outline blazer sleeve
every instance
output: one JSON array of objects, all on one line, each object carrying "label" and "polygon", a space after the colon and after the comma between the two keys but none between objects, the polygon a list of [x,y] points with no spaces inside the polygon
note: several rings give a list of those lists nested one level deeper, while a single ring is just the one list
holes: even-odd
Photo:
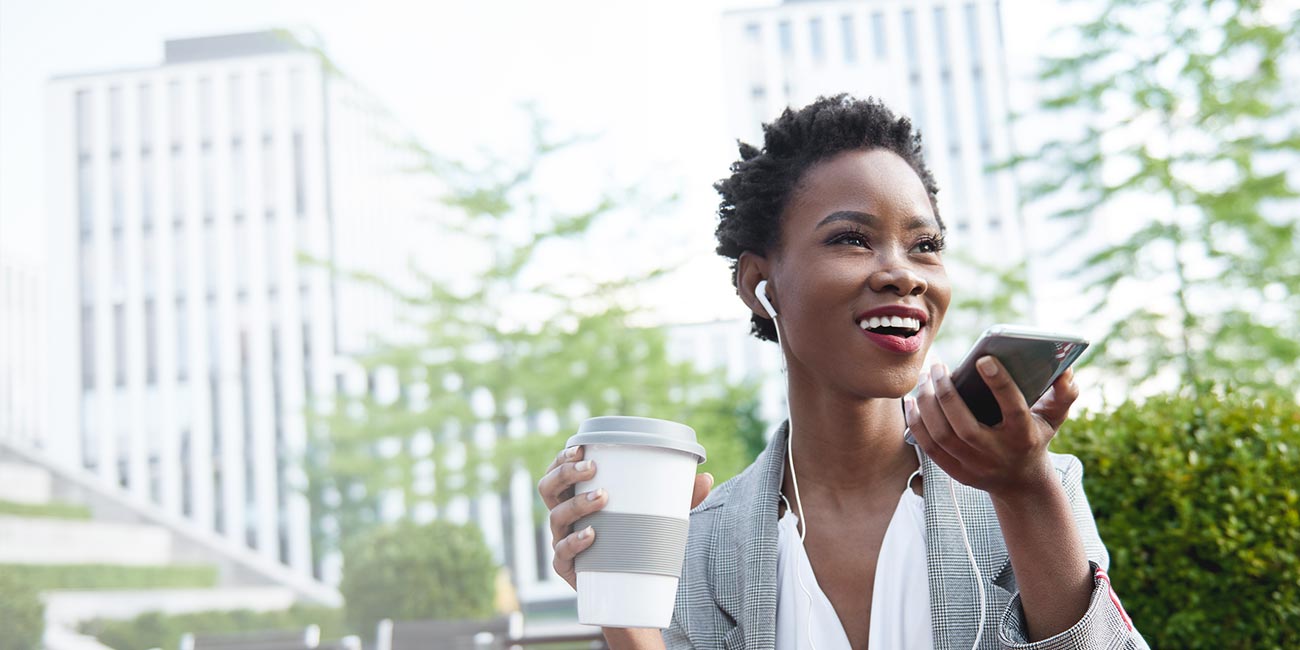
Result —
[{"label": "blazer sleeve", "polygon": [[1035,642],[1028,641],[1028,628],[1019,592],[1015,593],[1002,616],[999,626],[1000,644],[1007,650],[1149,650],[1149,647],[1124,610],[1105,573],[1109,563],[1109,556],[1100,538],[1082,483],[1083,466],[1076,457],[1068,455],[1055,455],[1054,460],[1062,476],[1062,483],[1072,506],[1073,515],[1082,538],[1094,578],[1093,589],[1088,609],[1080,620],[1070,628],[1052,637]]}]

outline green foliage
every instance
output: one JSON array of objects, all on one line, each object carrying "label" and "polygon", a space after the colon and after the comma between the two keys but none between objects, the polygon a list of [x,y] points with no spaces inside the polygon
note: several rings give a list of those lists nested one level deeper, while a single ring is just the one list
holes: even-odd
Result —
[{"label": "green foliage", "polygon": [[130,589],[210,587],[217,585],[217,567],[203,565],[157,566],[98,565],[94,564],[74,565],[40,565],[8,564],[0,566],[0,572],[8,573],[42,590],[55,589]]},{"label": "green foliage", "polygon": [[0,500],[0,515],[10,515],[24,517],[42,517],[85,520],[90,518],[91,514],[88,507],[76,504],[55,503],[35,504],[19,503]]},{"label": "green foliage", "polygon": [[41,642],[44,631],[44,605],[40,599],[37,588],[29,580],[4,566],[0,566],[0,621],[3,621],[3,634],[0,634],[0,650],[37,650],[42,647]]},{"label": "green foliage", "polygon": [[348,623],[368,637],[380,620],[485,619],[494,615],[496,565],[479,529],[471,524],[457,525],[440,520],[421,526],[406,521],[376,529],[355,539],[345,548],[343,573],[340,590],[346,600],[345,610]]},{"label": "green foliage", "polygon": [[1089,414],[1068,423],[1054,442],[1054,450],[1078,455],[1087,469],[1085,483],[1099,529],[1112,557],[1111,578],[1125,606],[1152,647],[1193,649],[1300,648],[1300,482],[1300,409],[1293,395],[1207,388],[1198,395],[1170,395],[1148,400],[1145,404],[1126,403],[1108,414]]},{"label": "green foliage", "polygon": [[[494,160],[479,169],[443,160],[415,144],[408,145],[444,189],[438,225],[455,241],[490,254],[490,261],[454,286],[411,265],[418,290],[400,289],[394,280],[348,270],[351,279],[389,293],[401,301],[410,338],[377,341],[371,352],[352,359],[368,378],[387,373],[402,389],[399,397],[387,401],[374,391],[338,395],[330,414],[312,414],[314,438],[307,464],[313,514],[337,520],[337,537],[318,524],[314,536],[318,555],[381,522],[381,503],[398,503],[407,516],[419,506],[443,508],[454,498],[496,493],[509,501],[508,479],[520,467],[539,477],[584,417],[614,413],[679,420],[695,428],[710,454],[706,469],[723,481],[743,468],[761,449],[763,425],[757,417],[757,384],[730,385],[720,373],[700,373],[689,363],[670,363],[664,330],[637,324],[636,287],[667,272],[666,268],[641,269],[615,281],[576,274],[546,278],[542,259],[564,256],[581,260],[590,232],[611,220],[639,228],[661,208],[628,191],[603,193],[584,207],[560,209],[547,198],[542,178],[557,171],[557,156],[577,143],[548,136],[544,122],[536,120],[529,154],[517,165]],[[487,396],[487,413],[472,409],[476,397]],[[542,415],[552,415],[551,426],[544,425]]]},{"label": "green foliage", "polygon": [[1091,364],[1106,366],[1114,378],[1140,383],[1166,368],[1177,368],[1184,386],[1194,379],[1262,386],[1300,382],[1300,201],[1293,172],[1300,158],[1296,79],[1285,76],[1300,60],[1300,14],[1261,0],[1109,0],[1095,4],[1098,13],[1072,31],[1079,44],[1068,55],[1047,58],[1040,77],[1047,94],[1040,111],[1051,120],[1052,139],[1030,156],[1013,161],[1041,174],[1028,194],[1075,227],[1075,240],[1106,241],[1100,234],[1136,225],[1125,240],[1103,244],[1076,269],[1096,301],[1093,312],[1117,317],[1107,334],[1093,347]]},{"label": "green foliage", "polygon": [[224,634],[263,630],[282,630],[303,629],[312,624],[320,626],[322,640],[337,639],[353,633],[344,624],[342,610],[334,608],[296,605],[287,610],[260,612],[249,610],[217,611],[170,615],[159,612],[149,612],[128,620],[95,619],[81,624],[78,630],[83,634],[93,636],[101,643],[117,650],[142,650],[148,648],[178,649],[181,636],[187,633]]}]

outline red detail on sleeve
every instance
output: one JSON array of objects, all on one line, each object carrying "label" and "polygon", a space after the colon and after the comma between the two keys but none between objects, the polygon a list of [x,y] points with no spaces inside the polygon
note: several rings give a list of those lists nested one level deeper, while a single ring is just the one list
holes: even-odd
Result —
[{"label": "red detail on sleeve", "polygon": [[1104,582],[1106,585],[1109,597],[1112,603],[1113,603],[1122,619],[1131,632],[1134,628],[1131,619],[1124,609],[1117,594],[1115,592],[1107,574],[1103,568],[1098,567],[1095,572],[1095,578]]}]

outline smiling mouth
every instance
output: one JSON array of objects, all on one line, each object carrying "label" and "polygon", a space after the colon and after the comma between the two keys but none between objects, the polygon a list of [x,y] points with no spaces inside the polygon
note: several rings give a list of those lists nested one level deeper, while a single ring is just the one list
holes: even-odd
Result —
[{"label": "smiling mouth", "polygon": [[919,333],[921,326],[919,319],[896,316],[890,317],[873,317],[864,319],[857,324],[861,329],[870,333],[903,338],[909,338]]}]

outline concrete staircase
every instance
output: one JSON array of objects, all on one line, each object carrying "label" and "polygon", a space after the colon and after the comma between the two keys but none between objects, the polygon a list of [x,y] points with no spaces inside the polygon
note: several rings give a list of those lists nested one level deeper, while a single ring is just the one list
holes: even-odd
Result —
[{"label": "concrete staircase", "polygon": [[171,614],[240,609],[267,611],[284,609],[299,601],[338,606],[341,599],[333,588],[293,572],[231,542],[198,529],[188,522],[168,515],[150,504],[136,502],[126,492],[104,484],[95,477],[49,464],[36,452],[0,442],[0,502],[33,506],[55,503],[84,505],[90,512],[90,519],[32,513],[0,514],[0,565],[92,565],[130,567],[192,565],[214,567],[218,584],[203,588],[115,589],[49,589],[41,591],[46,607],[45,645],[48,650],[110,650],[76,631],[79,623],[96,618],[128,619],[153,610]]}]

